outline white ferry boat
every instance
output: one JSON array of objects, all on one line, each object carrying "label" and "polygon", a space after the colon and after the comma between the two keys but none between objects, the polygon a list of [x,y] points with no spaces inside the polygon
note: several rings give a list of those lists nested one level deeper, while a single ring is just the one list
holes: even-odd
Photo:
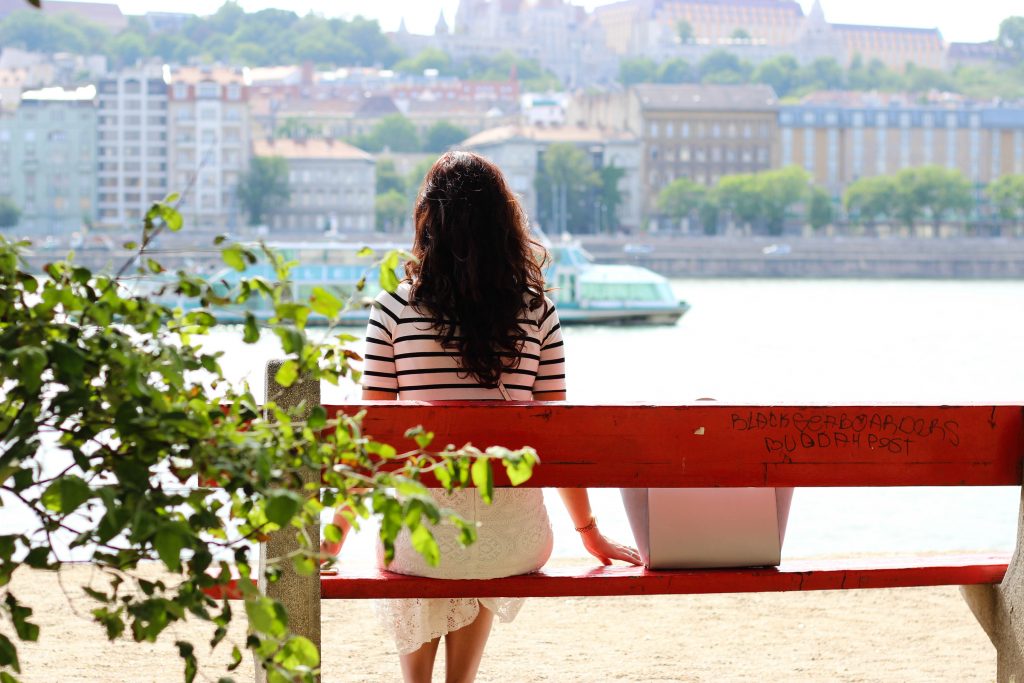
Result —
[{"label": "white ferry boat", "polygon": [[[552,260],[545,273],[545,279],[563,324],[675,324],[689,308],[688,304],[675,298],[668,280],[650,270],[636,266],[596,264],[577,242],[548,245]],[[359,255],[365,251],[365,244],[341,242],[268,243],[267,245],[297,265],[291,269],[290,282],[292,300],[307,301],[316,286],[326,289],[345,301],[356,294],[356,284],[363,278],[367,283],[361,299],[373,296],[377,290],[377,268],[372,264],[390,250],[407,248],[397,244],[377,244],[372,246],[374,256]],[[242,276],[274,278],[273,268],[265,264],[255,264],[242,273],[227,268],[210,279],[232,283]],[[250,310],[260,317],[267,317],[271,311],[255,301],[248,309],[240,308],[218,314],[222,322],[237,322],[243,318],[245,310]],[[364,324],[367,316],[365,307],[356,306],[342,314],[343,323]],[[327,322],[311,315],[310,324]],[[170,305],[184,305],[184,301],[164,301]]]}]

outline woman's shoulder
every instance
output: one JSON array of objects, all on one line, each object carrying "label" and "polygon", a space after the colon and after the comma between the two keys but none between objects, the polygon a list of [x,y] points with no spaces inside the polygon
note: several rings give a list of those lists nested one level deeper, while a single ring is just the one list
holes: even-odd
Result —
[{"label": "woman's shoulder", "polygon": [[384,309],[397,319],[401,317],[402,312],[409,302],[411,285],[409,282],[402,281],[394,291],[381,290],[375,298],[374,303],[375,307]]},{"label": "woman's shoulder", "polygon": [[539,324],[556,314],[555,309],[555,303],[547,294],[530,291],[524,297],[524,302],[526,313],[526,317],[532,322]]}]

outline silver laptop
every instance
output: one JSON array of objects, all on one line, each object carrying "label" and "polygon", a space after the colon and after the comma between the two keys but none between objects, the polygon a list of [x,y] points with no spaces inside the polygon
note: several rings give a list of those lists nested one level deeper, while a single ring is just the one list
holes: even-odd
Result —
[{"label": "silver laptop", "polygon": [[648,489],[622,489],[622,497],[640,554],[646,566],[653,569],[774,566],[779,564],[793,493],[793,488],[654,488]]}]

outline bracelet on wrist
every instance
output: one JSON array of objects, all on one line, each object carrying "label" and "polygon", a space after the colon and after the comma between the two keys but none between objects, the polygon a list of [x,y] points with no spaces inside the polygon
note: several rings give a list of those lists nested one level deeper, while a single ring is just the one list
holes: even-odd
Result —
[{"label": "bracelet on wrist", "polygon": [[583,533],[591,531],[597,528],[597,521],[595,516],[591,516],[589,522],[583,526],[574,528],[579,533]]}]

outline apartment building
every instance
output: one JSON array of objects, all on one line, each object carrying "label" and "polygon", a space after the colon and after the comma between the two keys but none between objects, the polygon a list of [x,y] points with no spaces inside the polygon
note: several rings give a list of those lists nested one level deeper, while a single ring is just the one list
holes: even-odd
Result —
[{"label": "apartment building", "polygon": [[645,212],[653,212],[657,196],[662,188],[678,178],[689,178],[700,184],[714,186],[723,175],[754,172],[778,167],[780,160],[777,131],[778,101],[770,86],[694,85],[637,85],[627,91],[579,95],[570,102],[567,119],[570,123],[595,127],[608,131],[629,131],[640,140],[642,148],[641,178]]},{"label": "apartment building", "polygon": [[800,104],[781,106],[779,113],[780,156],[782,165],[798,164],[811,173],[816,183],[838,196],[849,183],[861,177],[893,174],[904,168],[932,164],[958,169],[976,185],[986,184],[1004,174],[1024,173],[1024,105],[980,104],[958,99],[925,101],[898,94],[846,92],[827,92],[809,95]]},{"label": "apartment building", "polygon": [[142,67],[127,69],[100,79],[97,88],[98,123],[97,158],[97,226],[112,231],[133,231],[141,229],[142,218],[152,202],[162,200],[168,193],[168,156],[167,86],[161,65],[151,64]]},{"label": "apartment building", "polygon": [[376,163],[373,156],[347,143],[328,139],[314,139],[296,140],[288,139],[260,140],[254,142],[254,155],[258,157],[283,157],[288,164],[290,197],[288,204],[276,208],[269,213],[266,220],[275,238],[313,233],[368,232],[374,230],[375,208]]},{"label": "apartment building", "polygon": [[0,118],[0,196],[7,196],[21,210],[18,234],[60,236],[79,230],[94,220],[96,188],[95,166],[97,119],[95,104],[96,90],[92,85],[71,90],[56,87],[23,92],[18,110]]},{"label": "apartment building", "polygon": [[248,81],[244,69],[221,67],[181,67],[165,70],[164,77],[168,85],[169,178],[173,191],[182,193],[181,210],[186,224],[200,230],[217,231],[235,228],[242,223],[237,188],[241,174],[247,169],[250,156],[251,138],[248,104]]}]

